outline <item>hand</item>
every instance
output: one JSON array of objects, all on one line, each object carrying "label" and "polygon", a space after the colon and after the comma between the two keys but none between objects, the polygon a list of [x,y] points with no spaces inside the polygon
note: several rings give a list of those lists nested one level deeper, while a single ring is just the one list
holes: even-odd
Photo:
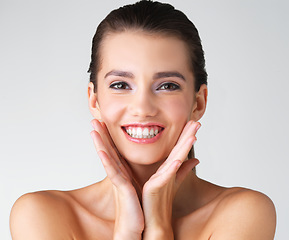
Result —
[{"label": "hand", "polygon": [[143,188],[142,200],[145,219],[145,224],[144,239],[173,239],[173,233],[171,223],[173,201],[176,193],[180,185],[188,174],[199,162],[197,159],[192,159],[186,160],[188,154],[193,144],[195,143],[196,139],[195,135],[200,126],[198,122],[189,121],[186,125],[177,143],[166,160],[157,171],[145,184]]},{"label": "hand", "polygon": [[95,147],[104,167],[108,177],[111,181],[114,187],[116,213],[114,235],[114,239],[140,239],[144,228],[144,218],[143,213],[133,180],[130,170],[126,163],[121,157],[113,143],[105,124],[94,119],[91,122],[95,130],[91,132]]}]

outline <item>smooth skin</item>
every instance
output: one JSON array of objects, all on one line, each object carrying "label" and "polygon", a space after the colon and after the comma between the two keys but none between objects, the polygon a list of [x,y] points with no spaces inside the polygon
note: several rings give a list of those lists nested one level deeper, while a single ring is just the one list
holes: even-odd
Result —
[{"label": "smooth skin", "polygon": [[[88,90],[89,108],[94,118],[92,122],[93,130],[91,134],[96,150],[107,174],[104,180],[87,187],[71,191],[46,191],[26,194],[18,199],[13,207],[10,220],[12,240],[38,240],[79,239],[83,240],[130,239],[161,239],[236,240],[273,240],[276,222],[275,208],[271,200],[264,194],[244,188],[224,188],[198,178],[192,169],[200,162],[195,158],[187,159],[188,154],[196,139],[197,132],[202,125],[198,122],[205,112],[207,100],[207,87],[203,84],[198,92],[194,92],[194,78],[190,66],[185,43],[177,38],[147,33],[140,31],[128,31],[111,34],[104,40],[101,51],[102,62],[97,77],[97,90],[95,94],[93,84],[89,83]],[[164,129],[154,143],[137,143],[129,140],[122,126],[129,124],[149,124],[161,124]]]}]

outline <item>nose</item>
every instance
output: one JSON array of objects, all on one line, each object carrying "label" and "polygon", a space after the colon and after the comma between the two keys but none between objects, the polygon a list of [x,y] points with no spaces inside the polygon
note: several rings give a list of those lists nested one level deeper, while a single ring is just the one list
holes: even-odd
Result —
[{"label": "nose", "polygon": [[136,91],[133,97],[129,106],[129,110],[132,115],[135,116],[143,118],[148,117],[152,117],[156,115],[158,110],[157,106],[157,102],[151,90],[147,89],[138,89],[140,90]]}]

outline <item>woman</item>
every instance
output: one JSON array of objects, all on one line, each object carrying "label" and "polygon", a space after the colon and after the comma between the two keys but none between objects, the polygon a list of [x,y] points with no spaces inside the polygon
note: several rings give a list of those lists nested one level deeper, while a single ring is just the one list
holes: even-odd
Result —
[{"label": "woman", "polygon": [[11,231],[13,239],[186,239],[257,239],[274,239],[275,223],[275,210],[272,201],[261,193],[241,188],[224,188],[205,181],[196,176],[195,167],[199,162],[194,156],[193,146],[200,125],[199,121],[205,112],[207,100],[207,76],[203,51],[197,30],[182,12],[174,9],[171,5],[148,1],[142,1],[113,11],[101,22],[93,39],[91,62],[89,70],[91,74],[88,89],[89,108],[94,118],[92,125],[94,129],[91,133],[97,152],[108,176],[102,181],[81,189],[70,191],[48,191],[26,194],[16,201],[11,214]]}]

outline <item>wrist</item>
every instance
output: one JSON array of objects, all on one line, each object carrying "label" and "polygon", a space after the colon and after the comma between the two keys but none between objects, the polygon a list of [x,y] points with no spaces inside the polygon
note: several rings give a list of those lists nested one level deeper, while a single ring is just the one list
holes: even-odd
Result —
[{"label": "wrist", "polygon": [[174,238],[174,236],[172,228],[167,228],[156,227],[152,228],[145,228],[144,232],[143,237],[144,240],[173,240]]},{"label": "wrist", "polygon": [[126,234],[124,235],[118,234],[113,236],[113,240],[141,240],[141,235],[137,236],[130,235]]},{"label": "wrist", "polygon": [[141,234],[131,234],[127,233],[123,234],[119,233],[116,233],[115,235],[114,233],[113,240],[141,240]]}]

